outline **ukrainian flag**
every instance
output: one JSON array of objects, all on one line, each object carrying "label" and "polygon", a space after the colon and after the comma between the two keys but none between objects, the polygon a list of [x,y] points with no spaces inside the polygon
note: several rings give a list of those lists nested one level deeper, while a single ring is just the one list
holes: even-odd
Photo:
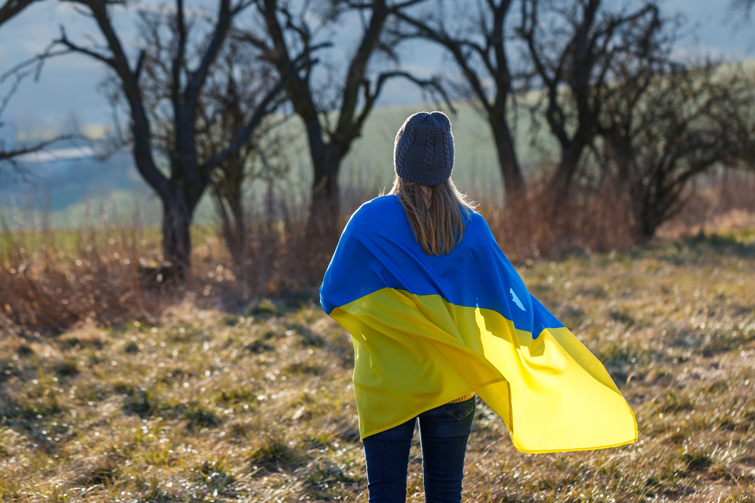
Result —
[{"label": "ukrainian flag", "polygon": [[325,311],[351,334],[355,351],[354,388],[359,416],[360,436],[364,438],[402,423],[418,414],[474,391],[487,405],[504,419],[516,449],[531,453],[595,449],[622,445],[637,441],[637,426],[631,409],[600,362],[531,294],[496,242],[485,220],[475,212],[467,223],[463,238],[450,255],[427,255],[415,239],[401,204],[394,194],[368,201],[352,216],[341,237],[321,287],[321,303]]}]

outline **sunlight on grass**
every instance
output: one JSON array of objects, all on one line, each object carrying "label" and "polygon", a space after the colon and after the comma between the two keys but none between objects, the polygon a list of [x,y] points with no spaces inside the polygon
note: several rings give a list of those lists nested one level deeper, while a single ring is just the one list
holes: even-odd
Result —
[{"label": "sunlight on grass", "polygon": [[[322,313],[314,298],[283,301],[261,300],[235,313],[199,308],[188,301],[171,309],[152,324],[140,320],[103,329],[85,321],[56,336],[9,332],[0,342],[0,501],[366,501],[366,477],[351,383],[353,349],[346,333]],[[470,441],[465,474],[465,500],[479,502],[643,502],[647,501],[748,502],[755,498],[755,327],[755,232],[745,231],[706,238],[692,238],[602,255],[578,254],[557,262],[528,262],[518,268],[529,287],[602,361],[636,412],[641,441],[621,448],[579,453],[532,455],[515,452],[501,420],[480,403]],[[415,438],[410,460],[409,501],[423,501],[419,446]]]}]

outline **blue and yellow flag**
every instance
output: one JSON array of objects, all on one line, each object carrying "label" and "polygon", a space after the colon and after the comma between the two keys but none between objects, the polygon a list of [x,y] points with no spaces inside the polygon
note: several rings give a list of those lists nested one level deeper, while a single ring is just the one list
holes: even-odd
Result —
[{"label": "blue and yellow flag", "polygon": [[463,239],[448,256],[427,255],[415,238],[401,204],[394,194],[368,201],[352,216],[341,237],[321,287],[321,303],[325,311],[351,334],[355,352],[354,387],[359,417],[360,436],[364,438],[407,421],[418,414],[474,391],[487,405],[504,419],[516,449],[526,452],[548,452],[593,449],[623,445],[637,440],[637,428],[633,413],[604,367],[539,301],[532,296],[496,242],[485,220],[475,212],[467,223]]}]

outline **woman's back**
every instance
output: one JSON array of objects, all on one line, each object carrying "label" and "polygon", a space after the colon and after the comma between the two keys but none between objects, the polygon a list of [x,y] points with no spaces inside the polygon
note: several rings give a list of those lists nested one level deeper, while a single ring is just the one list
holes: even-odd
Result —
[{"label": "woman's back", "polygon": [[478,213],[470,212],[465,220],[465,233],[449,254],[435,255],[427,254],[418,242],[405,214],[403,206],[395,195],[385,195],[367,202],[355,212],[343,233],[342,240],[346,245],[336,250],[332,263],[338,262],[343,275],[331,274],[324,281],[321,291],[328,294],[320,297],[327,313],[337,305],[343,305],[384,288],[396,289],[419,296],[438,295],[453,305],[491,309],[505,314],[521,330],[531,331],[531,316],[524,316],[522,309],[511,309],[512,304],[502,299],[501,285],[508,284],[521,304],[523,298],[529,303],[529,295],[519,276],[495,242],[486,221]]}]

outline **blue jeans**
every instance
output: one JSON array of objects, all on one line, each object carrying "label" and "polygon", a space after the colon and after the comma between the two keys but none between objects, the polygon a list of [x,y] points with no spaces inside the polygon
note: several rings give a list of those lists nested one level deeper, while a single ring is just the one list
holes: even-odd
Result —
[{"label": "blue jeans", "polygon": [[419,423],[423,462],[425,498],[426,503],[454,502],[459,503],[461,498],[464,459],[475,408],[475,397],[462,402],[449,403],[422,413],[415,418],[395,427],[368,437],[363,440],[368,476],[369,503],[390,503],[406,501],[406,487],[409,455],[416,419]]}]

